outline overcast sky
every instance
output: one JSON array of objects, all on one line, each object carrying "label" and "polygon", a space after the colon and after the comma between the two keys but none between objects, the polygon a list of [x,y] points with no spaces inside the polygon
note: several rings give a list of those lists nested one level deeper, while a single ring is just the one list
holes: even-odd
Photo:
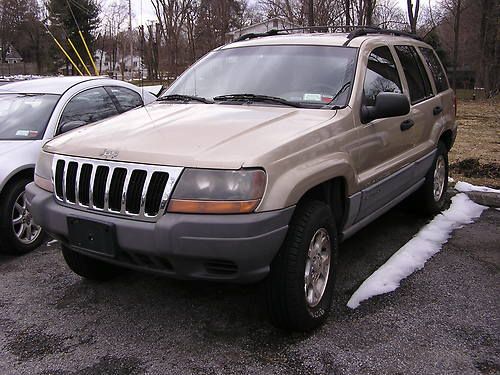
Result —
[{"label": "overcast sky", "polygon": [[[143,23],[144,24],[156,19],[155,12],[150,0],[132,0],[132,11],[135,16],[134,21],[135,25]],[[407,0],[397,0],[402,8],[402,9],[406,10]],[[429,0],[421,0],[421,5],[427,5],[429,2]],[[431,4],[435,4],[437,0],[430,0]],[[115,0],[107,0],[109,4]],[[257,0],[250,0],[255,1]]]}]

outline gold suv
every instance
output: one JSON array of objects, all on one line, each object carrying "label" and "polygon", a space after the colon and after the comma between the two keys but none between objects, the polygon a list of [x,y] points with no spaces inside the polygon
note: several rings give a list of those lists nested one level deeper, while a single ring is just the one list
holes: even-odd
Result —
[{"label": "gold suv", "polygon": [[26,195],[34,220],[61,242],[64,257],[72,270],[85,278],[106,280],[127,268],[145,270],[183,279],[197,279],[247,283],[267,279],[268,306],[273,323],[291,330],[310,330],[323,322],[331,307],[339,243],[407,197],[415,193],[421,209],[430,214],[439,212],[444,204],[448,173],[448,154],[456,135],[454,96],[441,63],[431,46],[413,37],[397,32],[361,28],[349,33],[284,34],[276,31],[243,36],[239,41],[217,48],[188,69],[156,102],[103,122],[74,130],[45,144],[36,166],[35,182],[28,186]]}]

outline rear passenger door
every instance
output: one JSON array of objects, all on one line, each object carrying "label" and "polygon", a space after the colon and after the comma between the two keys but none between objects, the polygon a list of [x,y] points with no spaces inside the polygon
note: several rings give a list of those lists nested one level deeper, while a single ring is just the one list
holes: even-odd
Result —
[{"label": "rear passenger door", "polygon": [[436,54],[431,48],[423,47],[419,47],[419,50],[427,66],[434,83],[436,95],[436,101],[434,109],[433,108],[436,124],[435,132],[441,132],[443,128],[437,126],[449,128],[453,128],[455,124],[455,103],[453,90],[451,90],[449,84],[445,71]]},{"label": "rear passenger door", "polygon": [[405,78],[406,88],[410,98],[411,108],[410,120],[414,125],[406,131],[411,134],[412,159],[417,160],[433,149],[430,135],[437,118],[434,114],[435,108],[439,106],[439,100],[436,100],[427,71],[421,58],[415,47],[411,45],[395,45],[394,47]]}]

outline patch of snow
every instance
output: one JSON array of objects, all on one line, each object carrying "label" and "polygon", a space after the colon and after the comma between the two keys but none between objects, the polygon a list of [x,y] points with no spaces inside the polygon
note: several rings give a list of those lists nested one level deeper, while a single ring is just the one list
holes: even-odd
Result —
[{"label": "patch of snow", "polygon": [[476,186],[466,182],[460,181],[455,185],[455,189],[461,192],[487,192],[500,193],[500,190],[487,187],[483,186]]},{"label": "patch of snow", "polygon": [[452,177],[448,177],[448,182],[451,183],[455,182],[455,181]]},{"label": "patch of snow", "polygon": [[460,228],[466,224],[472,223],[474,218],[478,218],[487,207],[478,204],[469,199],[466,194],[458,194],[452,198],[452,203],[450,208],[438,215],[418,232],[414,237],[395,253],[389,260],[364,281],[351,297],[346,306],[355,309],[361,302],[374,296],[391,292],[399,287],[401,281],[417,270],[423,268],[426,261],[441,250],[443,244],[447,242],[453,230]]},{"label": "patch of snow", "polygon": [[47,241],[47,246],[50,246],[57,243],[58,241],[59,240],[54,240],[56,239],[52,240],[48,242]]}]

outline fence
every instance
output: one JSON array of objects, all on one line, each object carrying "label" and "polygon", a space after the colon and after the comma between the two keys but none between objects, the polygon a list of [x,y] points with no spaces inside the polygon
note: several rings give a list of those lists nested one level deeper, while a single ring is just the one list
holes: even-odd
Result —
[{"label": "fence", "polygon": [[0,63],[0,77],[4,76],[21,75],[35,75],[40,73],[38,70],[36,63],[18,63],[14,64]]}]

